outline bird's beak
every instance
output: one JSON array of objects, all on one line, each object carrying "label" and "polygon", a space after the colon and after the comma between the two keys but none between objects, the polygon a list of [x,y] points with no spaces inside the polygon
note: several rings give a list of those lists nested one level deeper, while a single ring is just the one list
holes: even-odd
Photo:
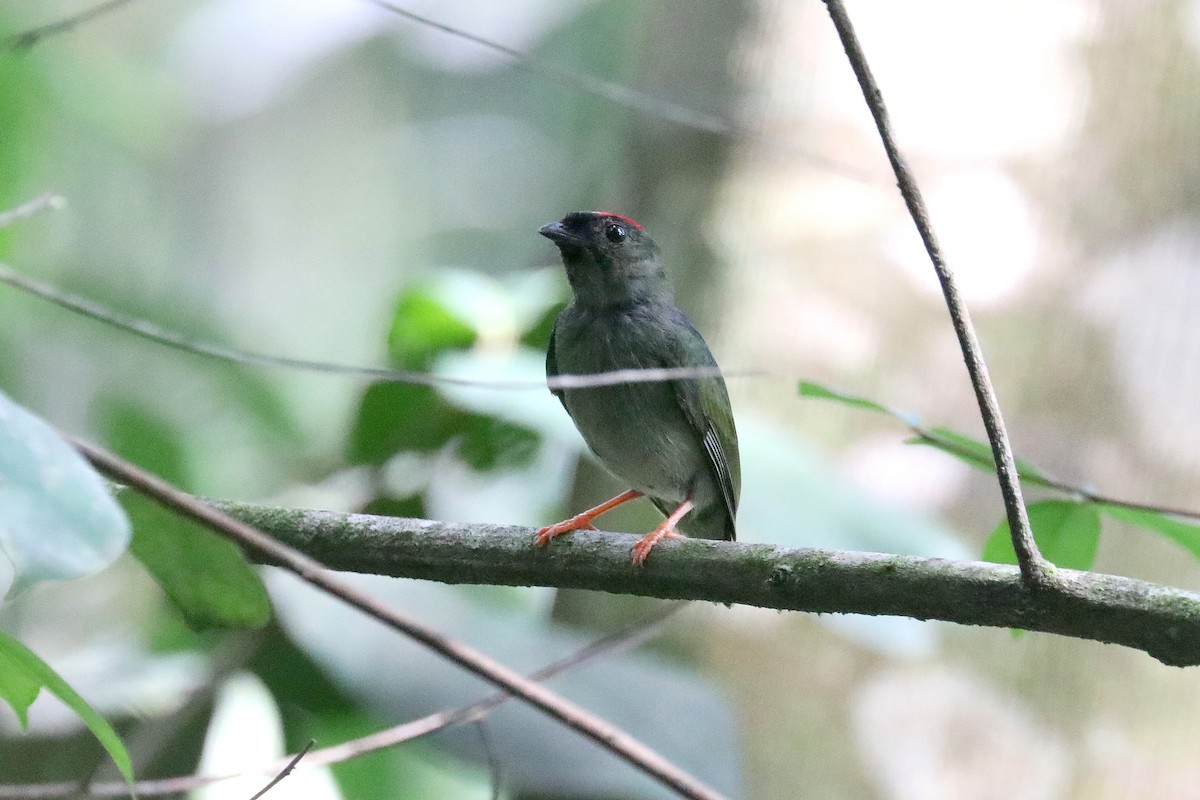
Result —
[{"label": "bird's beak", "polygon": [[558,245],[569,245],[582,246],[584,243],[580,237],[566,229],[561,222],[553,222],[542,226],[538,232]]}]

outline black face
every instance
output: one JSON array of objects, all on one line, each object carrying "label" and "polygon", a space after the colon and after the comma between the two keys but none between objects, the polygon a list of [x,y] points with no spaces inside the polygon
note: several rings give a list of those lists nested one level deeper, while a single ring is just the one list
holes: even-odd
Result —
[{"label": "black face", "polygon": [[553,241],[561,248],[577,247],[590,249],[597,256],[617,257],[631,245],[636,249],[636,244],[642,240],[648,240],[640,225],[625,217],[605,212],[573,212],[558,222],[543,226],[539,232]]},{"label": "black face", "polygon": [[657,246],[638,224],[623,216],[606,212],[572,212],[559,221],[545,225],[538,231],[558,245],[568,277],[577,300],[582,304],[593,307],[626,306],[633,303],[669,297],[669,289],[662,271],[661,259]]}]

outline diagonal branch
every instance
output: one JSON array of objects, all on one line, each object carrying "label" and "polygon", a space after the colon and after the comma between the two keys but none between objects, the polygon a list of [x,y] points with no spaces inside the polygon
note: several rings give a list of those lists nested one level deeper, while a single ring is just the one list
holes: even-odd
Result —
[{"label": "diagonal branch", "polygon": [[[531,54],[417,13],[387,0],[366,0],[371,4],[398,16],[451,37],[460,39],[510,59],[517,67],[537,77],[631,110],[652,118],[658,118],[683,127],[736,140],[749,140],[762,138],[753,131],[728,119],[658,97],[650,96],[629,87],[585,73],[573,71],[540,59]],[[871,183],[876,176],[832,158],[768,140],[772,144],[834,174],[863,183]]]},{"label": "diagonal branch", "polygon": [[[512,699],[513,695],[502,691],[491,694],[468,706],[444,710],[345,742],[311,751],[306,750],[288,759],[263,766],[262,773],[281,773],[293,767],[306,752],[305,768],[333,765],[405,743],[453,726],[484,720],[490,711]],[[658,633],[667,619],[683,609],[684,603],[669,606],[622,630],[602,637],[530,674],[529,679],[541,682],[589,663],[601,657],[614,655],[634,649]],[[79,781],[21,784],[0,784],[0,800],[68,800],[81,797],[129,797],[129,785],[122,781],[88,783],[83,789]],[[221,775],[189,775],[138,781],[133,785],[138,797],[176,796],[252,772]]]},{"label": "diagonal branch", "polygon": [[[667,382],[683,378],[768,376],[766,372],[756,369],[721,369],[717,367],[656,368],[622,369],[599,373],[558,375],[548,379],[478,379],[418,371],[343,364],[260,353],[193,338],[145,319],[127,314],[89,298],[69,292],[20,272],[0,262],[0,282],[85,317],[175,350],[223,362],[267,369],[280,369],[357,377],[425,386],[456,386],[502,390],[534,390],[578,388],[649,382]],[[7,214],[23,214],[23,206]]]},{"label": "diagonal branch", "polygon": [[959,341],[991,446],[1009,525],[1023,581],[1031,589],[1046,588],[1054,584],[1053,566],[1042,557],[1034,540],[1023,501],[1014,458],[999,406],[967,308],[959,293],[951,270],[942,253],[916,180],[895,141],[881,91],[876,83],[841,0],[824,0],[874,120],[881,140],[896,177],[898,186],[939,279],[952,322]]},{"label": "diagonal branch", "polygon": [[1123,577],[1061,569],[1054,583],[1033,594],[1026,590],[1015,566],[884,554],[683,539],[664,542],[642,569],[631,566],[629,553],[636,536],[603,532],[576,532],[543,549],[533,546],[534,529],[514,526],[464,524],[208,501],[316,558],[333,569],[459,583],[578,588],[672,599],[703,600],[809,612],[904,616],[983,626],[1027,629],[1141,649],[1169,666],[1200,665],[1200,594]]},{"label": "diagonal branch", "polygon": [[286,763],[282,769],[260,790],[249,799],[251,800],[258,800],[292,772],[303,757],[312,749],[315,744],[314,739],[309,739],[302,749]]},{"label": "diagonal branch", "polygon": [[105,0],[105,1],[79,12],[52,22],[29,29],[8,37],[0,39],[0,49],[26,50],[30,49],[49,37],[69,32],[78,26],[118,9],[133,0]]},{"label": "diagonal branch", "polygon": [[305,581],[414,640],[452,662],[509,693],[598,744],[683,797],[699,800],[721,800],[720,794],[617,727],[477,651],[413,620],[338,579],[324,564],[275,539],[248,523],[233,517],[100,448],[82,441],[74,441],[75,447],[100,471],[166,508],[235,542],[259,559],[292,572]]},{"label": "diagonal branch", "polygon": [[65,200],[52,191],[46,191],[40,195],[13,208],[0,213],[0,228],[4,228],[25,220],[45,210],[60,210],[65,207]]}]

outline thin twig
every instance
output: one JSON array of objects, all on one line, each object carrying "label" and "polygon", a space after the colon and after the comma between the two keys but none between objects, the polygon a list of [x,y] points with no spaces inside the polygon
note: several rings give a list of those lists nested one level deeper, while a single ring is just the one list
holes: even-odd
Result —
[{"label": "thin twig", "polygon": [[258,529],[207,504],[99,447],[76,440],[74,444],[99,471],[143,494],[174,513],[194,521],[240,544],[260,559],[284,569],[416,641],[481,678],[510,693],[595,742],[685,798],[721,798],[717,792],[620,729],[479,652],[395,611],[371,596],[340,581],[323,564],[278,541]]},{"label": "thin twig", "polygon": [[291,773],[299,762],[315,745],[315,740],[309,739],[308,741],[295,756],[291,758],[283,768],[260,790],[248,800],[258,800],[277,784]]},{"label": "thin twig", "polygon": [[[377,7],[426,27],[469,42],[506,57],[529,73],[569,88],[684,127],[737,140],[758,140],[762,137],[746,128],[721,117],[648,95],[623,85],[566,69],[539,59],[527,53],[422,15],[385,0],[366,0]],[[819,155],[787,145],[786,151],[832,173],[863,183],[874,183],[877,178],[862,170],[828,157]]]},{"label": "thin twig", "polygon": [[0,49],[29,50],[46,38],[68,32],[80,25],[105,14],[116,10],[133,0],[107,0],[94,6],[56,21],[28,29],[0,40]]},{"label": "thin twig", "polygon": [[[452,377],[423,372],[351,365],[268,355],[193,339],[144,319],[122,313],[100,303],[23,274],[0,262],[0,282],[93,320],[167,347],[198,356],[228,363],[271,369],[284,369],[430,386],[456,386],[494,390],[528,390],[581,388],[719,376],[729,379],[762,378],[795,381],[794,377],[758,369],[722,369],[714,367],[629,369],[584,375],[560,375],[544,380],[490,380]],[[1026,480],[1095,502],[1132,509],[1200,519],[1200,512],[1117,498],[1097,493],[1087,488],[1055,480],[1022,476]],[[47,193],[0,215],[0,228],[8,218],[25,218],[45,208],[59,208],[57,195]],[[940,440],[934,433],[910,423],[903,414],[891,412],[917,435],[931,441]]]},{"label": "thin twig", "polygon": [[[1148,512],[1200,521],[1200,511],[1122,499],[1106,495],[1083,486],[1074,485],[1049,475],[1038,466],[1035,475],[1024,472],[1017,466],[1018,475],[1022,482],[1055,490],[1078,498],[1086,502]],[[974,454],[971,450],[950,439],[940,435],[935,431],[909,423],[905,423],[910,432],[919,439],[945,451],[955,453],[966,458],[972,458]]]},{"label": "thin twig", "polygon": [[[284,369],[430,386],[454,386],[508,391],[596,387],[643,382],[660,382],[680,379],[722,376],[727,379],[764,378],[794,382],[794,377],[757,369],[721,369],[713,367],[628,369],[585,375],[561,375],[545,380],[490,380],[452,377],[422,372],[359,366],[268,355],[196,340],[146,320],[122,313],[100,303],[30,277],[0,262],[0,282],[55,304],[67,310],[172,349],[223,362],[270,369]],[[1200,519],[1200,511],[1181,509],[1102,495],[1084,487],[1058,481],[1038,479],[1040,485],[1093,501],[1126,508]],[[911,424],[903,415],[892,413],[918,436],[931,440],[937,439],[936,434]],[[38,198],[5,214],[14,214],[44,199]]]},{"label": "thin twig", "polygon": [[[347,761],[429,735],[450,727],[479,720],[489,711],[512,699],[513,695],[501,690],[469,706],[441,711],[345,742],[312,751],[305,762],[306,767],[326,766]],[[688,603],[678,602],[621,631],[600,638],[531,674],[528,679],[540,682],[587,664],[603,656],[610,656],[631,650],[656,635],[668,618],[686,607]],[[95,797],[128,797],[129,785],[123,782],[111,781],[82,785],[78,782],[0,785],[0,800],[59,800],[79,795]],[[181,794],[216,783],[238,778],[249,772],[214,776],[190,775],[135,782],[134,787],[139,798]],[[267,765],[260,771],[265,774],[277,769],[278,765]]]},{"label": "thin twig", "polygon": [[[375,6],[423,26],[469,42],[509,58],[527,72],[583,93],[604,99],[617,105],[691,129],[737,140],[755,140],[763,137],[722,117],[641,93],[627,86],[563,68],[538,59],[530,54],[447,24],[441,23],[383,0],[366,0]],[[78,26],[130,3],[133,0],[107,0],[76,14],[0,39],[0,49],[27,50],[49,37],[69,32]],[[828,172],[862,183],[876,183],[878,177],[852,165],[789,145],[779,144],[780,148]]]},{"label": "thin twig", "polygon": [[1042,557],[1034,540],[1021,493],[1015,462],[994,389],[966,306],[959,293],[951,270],[943,256],[917,183],[895,141],[881,92],[873,76],[841,0],[824,0],[871,113],[904,200],[939,279],[952,322],[960,344],[992,450],[1014,548],[1024,584],[1030,589],[1043,588],[1053,583],[1053,566]]},{"label": "thin twig", "polygon": [[[800,381],[800,396],[834,400],[853,407],[883,413],[899,422],[916,437],[911,442],[928,444],[946,453],[957,456],[970,463],[993,466],[995,461],[987,445],[979,445],[989,451],[985,459],[973,445],[979,444],[950,430],[924,427],[920,422],[920,417],[867,398],[832,389],[811,381]],[[1195,520],[1200,520],[1200,511],[1124,499],[1103,494],[1087,486],[1075,485],[1054,477],[1042,467],[1017,459],[1016,463],[1017,475],[1022,482],[1054,490],[1071,496],[1078,501]]]},{"label": "thin twig", "polygon": [[768,372],[756,369],[723,369],[712,367],[625,369],[584,375],[568,374],[545,379],[486,380],[448,376],[416,371],[341,364],[267,355],[197,340],[144,319],[120,312],[93,300],[66,291],[18,272],[10,266],[0,263],[0,282],[50,302],[75,313],[170,348],[206,358],[249,366],[361,377],[383,381],[430,386],[453,386],[497,390],[530,390],[586,388],[621,384],[661,382],[690,378],[723,377],[729,378],[768,377]]},{"label": "thin twig", "polygon": [[[364,754],[389,747],[457,725],[481,719],[486,713],[511,699],[512,695],[505,692],[496,692],[469,706],[437,712],[416,720],[345,743],[324,748],[314,753],[308,762],[317,765],[339,763]],[[662,611],[631,627],[597,640],[581,649],[530,674],[528,679],[542,682],[588,663],[600,657],[630,650],[652,637],[666,620],[688,604],[680,602],[672,604]]]},{"label": "thin twig", "polygon": [[14,208],[0,213],[0,228],[5,228],[29,218],[45,210],[60,210],[65,207],[65,200],[52,191],[46,191],[40,195]]}]

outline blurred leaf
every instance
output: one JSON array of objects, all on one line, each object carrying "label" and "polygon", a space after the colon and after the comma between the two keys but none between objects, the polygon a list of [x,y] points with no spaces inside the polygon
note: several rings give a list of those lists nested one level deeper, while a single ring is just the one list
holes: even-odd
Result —
[{"label": "blurred leaf", "polygon": [[132,492],[124,492],[121,499],[135,527],[131,551],[146,568],[190,625],[196,629],[219,628],[258,628],[267,623],[271,615],[270,601],[257,571],[249,565],[238,547],[197,524],[182,518]]},{"label": "blurred leaf", "polygon": [[[248,668],[262,679],[277,699],[287,738],[288,752],[294,752],[311,738],[324,746],[359,738],[386,727],[384,720],[369,707],[365,707],[334,684],[303,650],[299,649],[277,626],[271,626],[260,640]],[[446,755],[416,741],[401,747],[388,748],[335,764],[331,768],[344,797],[360,800],[401,800],[445,797],[484,796],[478,792],[467,795],[452,791],[430,779],[425,761],[446,761]]]},{"label": "blurred leaf", "polygon": [[454,314],[434,296],[429,287],[418,286],[403,293],[397,303],[388,335],[387,348],[392,362],[405,369],[427,369],[436,355],[444,350],[469,348],[476,341],[477,333],[474,327]]},{"label": "blurred leaf", "polygon": [[[573,296],[559,259],[554,257],[555,266],[523,271],[506,272],[502,278],[504,287],[512,298],[521,329],[527,330],[551,311],[562,308]],[[538,252],[547,253],[540,248],[546,247],[547,242],[535,241]]]},{"label": "blurred leaf", "polygon": [[[1036,543],[1044,556],[1057,566],[1080,570],[1090,569],[1094,562],[1100,537],[1100,514],[1095,505],[1066,500],[1048,500],[1031,504],[1027,508],[1030,523]],[[1004,519],[984,544],[982,559],[994,563],[1016,564],[1017,560],[1012,545],[1009,524]]]},{"label": "blurred leaf", "polygon": [[[24,725],[26,721],[27,709],[41,687],[45,687],[78,715],[109,754],[127,782],[132,784],[133,778],[131,762],[125,747],[110,724],[101,716],[68,684],[49,666],[23,644],[0,630],[0,677],[0,692],[13,706]],[[28,690],[31,684],[35,687],[31,697]],[[7,693],[11,687],[17,687],[13,694]]]},{"label": "blurred leaf", "polygon": [[389,516],[416,519],[427,519],[424,499],[419,493],[403,498],[398,498],[383,496],[374,498],[363,506],[360,513],[383,516]]},{"label": "blurred leaf", "polygon": [[429,453],[455,441],[458,455],[476,471],[528,464],[537,453],[538,437],[536,432],[524,426],[485,414],[461,410],[445,400],[440,393],[430,387],[393,383],[378,383],[371,386],[364,395],[351,437],[349,458],[353,463],[382,464],[398,452]]},{"label": "blurred leaf", "polygon": [[404,451],[429,452],[439,449],[465,427],[467,414],[446,402],[437,391],[427,386],[381,382],[370,385],[364,394],[350,439],[349,459],[352,463],[381,465],[396,453]]},{"label": "blurred leaf", "polygon": [[11,662],[12,657],[7,654],[6,650],[12,640],[6,639],[4,633],[0,630],[0,697],[7,701],[15,713],[22,728],[26,728],[28,724],[28,710],[40,691],[42,684],[35,677]]},{"label": "blurred leaf", "polygon": [[[53,138],[46,135],[50,127],[50,117],[45,111],[45,99],[50,93],[34,60],[10,53],[3,53],[3,66],[0,70],[0,107],[5,110],[0,116],[0,159],[0,209],[6,210],[29,198],[36,190],[30,190],[30,177],[40,175],[50,149],[48,144]],[[0,256],[6,256],[11,243],[20,233],[22,224],[0,230]]]},{"label": "blurred leaf", "polygon": [[[483,391],[463,386],[445,386],[441,393],[457,407],[501,419],[537,432],[543,437],[573,442],[583,449],[583,441],[558,399],[542,386],[525,391]],[[474,378],[478,380],[528,382],[535,384],[545,380],[545,352],[522,347],[503,359],[481,355],[475,352],[447,353],[436,362],[434,370],[436,375],[455,378]]]},{"label": "blurred leaf", "polygon": [[[5,331],[0,331],[0,390],[6,387],[18,395],[20,390],[18,375],[22,361],[12,341],[5,335]],[[5,314],[4,305],[7,295],[14,294],[0,292],[0,316]]]},{"label": "blurred leaf", "polygon": [[1115,519],[1156,532],[1175,542],[1190,552],[1195,558],[1200,559],[1200,525],[1155,511],[1129,508],[1105,504],[1098,504],[1099,509],[1105,514]]},{"label": "blurred leaf", "polygon": [[[973,439],[946,428],[935,427],[928,432],[932,439],[919,436],[908,439],[906,443],[932,447],[955,457],[971,466],[987,472],[995,472],[995,463],[991,447],[988,443]],[[1015,463],[1019,476],[1028,479],[1043,481],[1048,480],[1039,470],[1030,463],[1017,457]]]},{"label": "blurred leaf", "polygon": [[481,414],[466,414],[464,434],[458,445],[458,454],[477,471],[486,471],[498,468],[519,467],[529,464],[537,454],[539,441],[537,433],[523,426]]},{"label": "blurred leaf", "polygon": [[281,393],[262,371],[238,365],[212,364],[214,378],[219,384],[220,397],[225,401],[239,404],[242,411],[253,420],[261,431],[289,443],[303,442],[304,435],[292,415],[292,408]]},{"label": "blurred leaf", "polygon": [[801,381],[798,386],[799,396],[832,400],[849,406],[886,414],[900,419],[907,422],[905,415],[900,414],[885,406],[867,398],[834,390],[817,383],[809,381]]},{"label": "blurred leaf", "polygon": [[[969,465],[989,472],[994,471],[994,461],[990,445],[946,428],[936,427],[927,431],[927,436],[917,435],[906,440],[907,444],[930,446],[962,460]],[[915,429],[919,427],[919,417],[890,408],[867,398],[840,392],[810,381],[802,381],[799,385],[800,396],[833,400],[849,406],[886,414]],[[1048,480],[1033,464],[1016,457],[1015,462],[1019,475],[1024,478],[1043,481]]]},{"label": "blurred leaf", "polygon": [[834,402],[887,415],[903,422],[910,428],[916,428],[920,423],[920,418],[916,415],[890,408],[869,398],[838,391],[809,380],[801,380],[799,387],[800,397],[815,397],[819,399],[829,399]]},{"label": "blurred leaf", "polygon": [[102,479],[54,429],[0,393],[0,551],[11,561],[14,570],[13,589],[22,589],[40,581],[74,579],[103,569],[125,550],[130,538],[129,522]]},{"label": "blurred leaf", "polygon": [[520,344],[543,352],[547,349],[556,319],[565,306],[566,302],[560,302],[549,307],[543,313],[521,336]]},{"label": "blurred leaf", "polygon": [[[300,429],[292,415],[292,407],[283,397],[270,373],[256,367],[205,358],[192,358],[185,361],[188,370],[212,382],[214,394],[219,396],[223,406],[234,407],[239,416],[250,419],[258,430],[289,443],[302,441]],[[200,308],[176,303],[165,313],[164,297],[160,293],[131,291],[128,286],[115,287],[104,270],[88,269],[71,272],[58,279],[64,290],[91,298],[118,312],[176,331],[189,338],[221,345],[237,345],[229,341],[229,332],[204,314]],[[98,330],[96,336],[111,337],[114,342],[128,341],[129,333]]]},{"label": "blurred leaf", "polygon": [[151,473],[185,490],[189,490],[191,482],[185,464],[184,448],[178,430],[167,421],[126,397],[110,397],[100,399],[95,407],[96,427],[103,433],[103,437],[113,451]]}]

